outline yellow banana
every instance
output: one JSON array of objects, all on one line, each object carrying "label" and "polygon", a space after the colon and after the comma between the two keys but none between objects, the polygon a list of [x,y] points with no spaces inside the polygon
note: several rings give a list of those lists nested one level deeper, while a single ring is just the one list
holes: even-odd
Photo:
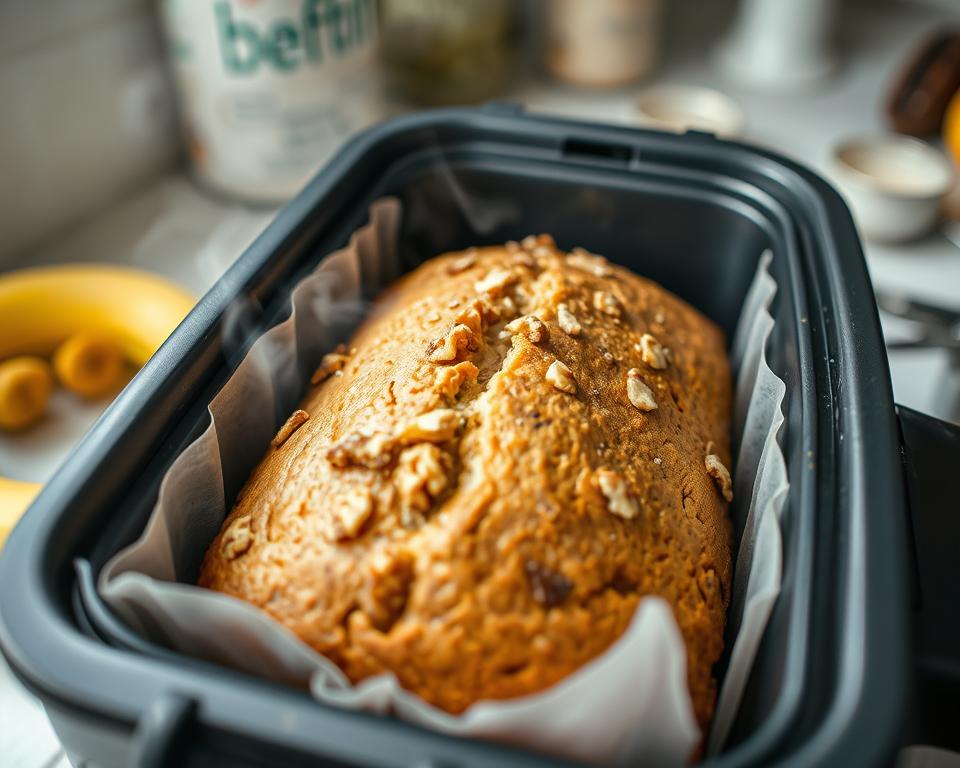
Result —
[{"label": "yellow banana", "polygon": [[59,382],[68,389],[84,397],[91,398],[103,397],[116,389],[123,378],[125,365],[123,353],[112,339],[85,331],[81,331],[69,338],[59,346],[53,357],[53,365]]},{"label": "yellow banana", "polygon": [[[50,356],[63,341],[79,332],[90,332],[115,341],[131,363],[139,367],[145,363],[194,305],[195,299],[180,287],[154,274],[124,267],[91,264],[40,267],[0,275],[0,360],[24,354]],[[41,485],[16,481],[0,476],[0,546],[14,524],[39,491]]]},{"label": "yellow banana", "polygon": [[158,276],[138,270],[104,265],[71,265],[28,269],[0,276],[0,360],[20,354],[50,355],[60,343],[78,331],[95,332],[116,340],[132,363],[142,366],[194,304],[195,300],[181,288]]},{"label": "yellow banana", "polygon": [[53,376],[49,362],[40,357],[23,355],[0,362],[0,431],[16,431],[26,428],[42,418],[54,385]]},{"label": "yellow banana", "polygon": [[0,549],[2,549],[4,542],[20,517],[33,500],[41,488],[40,484],[22,482],[0,477]]}]

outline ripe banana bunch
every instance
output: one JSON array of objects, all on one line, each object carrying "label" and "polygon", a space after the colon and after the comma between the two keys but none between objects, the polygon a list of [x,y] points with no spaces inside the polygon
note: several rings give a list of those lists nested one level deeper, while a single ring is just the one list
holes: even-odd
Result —
[{"label": "ripe banana bunch", "polygon": [[[6,364],[7,402],[0,402],[0,418],[4,417],[4,405],[9,410],[36,408],[39,398],[41,411],[50,389],[39,366],[56,351],[53,363],[61,382],[80,394],[94,395],[99,384],[97,377],[103,377],[124,362],[141,368],[194,305],[194,298],[174,284],[158,276],[134,269],[104,265],[66,265],[35,268],[0,275],[0,365]],[[0,477],[0,547],[16,522],[40,489],[39,485]],[[122,359],[111,353],[112,348],[122,351]],[[31,358],[11,360],[25,355]],[[12,426],[17,426],[14,412]]]}]

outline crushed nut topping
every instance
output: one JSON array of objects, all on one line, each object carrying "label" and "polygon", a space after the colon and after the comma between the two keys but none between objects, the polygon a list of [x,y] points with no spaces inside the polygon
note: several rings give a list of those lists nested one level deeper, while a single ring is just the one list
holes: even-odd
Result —
[{"label": "crushed nut topping", "polygon": [[561,361],[556,360],[549,366],[545,377],[547,382],[560,391],[572,394],[577,391],[577,385],[572,373],[568,367]]},{"label": "crushed nut topping", "polygon": [[704,463],[708,474],[713,478],[721,493],[724,499],[728,502],[733,500],[732,482],[730,474],[728,470],[717,455],[709,452],[705,457]]},{"label": "crushed nut topping", "polygon": [[540,246],[555,249],[556,245],[552,236],[546,233],[542,233],[538,235],[529,235],[522,240],[520,244],[526,250],[531,251]]},{"label": "crushed nut topping", "polygon": [[455,259],[448,265],[447,270],[448,274],[456,274],[465,271],[474,265],[477,261],[477,251],[474,249],[470,249],[461,256]]},{"label": "crushed nut topping", "polygon": [[476,365],[468,361],[464,361],[453,366],[446,366],[437,369],[435,381],[435,391],[449,398],[455,398],[464,383],[469,380],[475,380],[479,374],[479,370]]},{"label": "crushed nut topping", "polygon": [[358,434],[351,435],[341,440],[327,449],[325,457],[334,467],[343,468],[354,466],[360,466],[372,469],[379,469],[388,465],[393,460],[394,442],[390,436],[382,433]]},{"label": "crushed nut topping", "polygon": [[349,358],[346,352],[345,346],[340,344],[334,352],[328,353],[323,356],[320,364],[311,377],[310,382],[314,385],[321,383],[333,374],[343,368],[346,364]]},{"label": "crushed nut topping", "polygon": [[501,301],[501,304],[504,311],[507,315],[515,314],[517,310],[514,301],[508,296],[504,296]]},{"label": "crushed nut topping", "polygon": [[549,257],[553,255],[554,251],[551,247],[541,245],[534,248],[532,252],[534,257],[541,258]]},{"label": "crushed nut topping", "polygon": [[570,265],[599,277],[610,277],[613,273],[608,262],[604,257],[591,253],[580,247],[575,247],[567,257],[567,261]]},{"label": "crushed nut topping", "polygon": [[570,311],[568,307],[564,302],[557,305],[557,317],[558,323],[564,332],[572,336],[578,336],[581,332],[581,327],[577,319]]},{"label": "crushed nut topping", "polygon": [[[529,252],[522,250],[518,250],[513,255],[513,262],[518,265],[531,269],[535,269],[537,265],[536,262]],[[534,255],[539,250],[539,247],[534,250]]]},{"label": "crushed nut topping", "polygon": [[407,445],[424,442],[439,443],[453,438],[460,423],[460,417],[455,411],[441,408],[422,414],[397,431],[395,436],[380,432],[369,434],[360,433],[348,436],[326,450],[325,457],[334,467],[343,468],[357,466],[375,470],[384,468],[392,462],[397,448],[401,445]]},{"label": "crushed nut topping", "polygon": [[615,317],[619,317],[622,312],[619,301],[611,293],[603,291],[595,291],[593,297],[593,304],[594,308],[608,315]]},{"label": "crushed nut topping", "polygon": [[459,306],[461,302],[459,298],[454,298],[447,302],[447,307],[451,309],[455,308]]},{"label": "crushed nut topping", "polygon": [[659,457],[655,457],[653,460],[654,464],[659,465],[663,464],[662,463],[662,459]]},{"label": "crushed nut topping", "polygon": [[508,240],[505,244],[505,248],[508,253],[515,253],[520,250],[520,244],[516,241],[512,240]]},{"label": "crushed nut topping", "polygon": [[271,445],[275,448],[280,448],[298,428],[304,424],[309,418],[309,414],[305,410],[299,409],[291,414],[272,440]]},{"label": "crushed nut topping", "polygon": [[654,321],[661,325],[665,323],[665,315],[661,312],[657,312],[654,316]]},{"label": "crushed nut topping", "polygon": [[533,315],[526,315],[515,319],[506,325],[500,334],[500,338],[510,338],[512,335],[522,333],[527,339],[533,343],[538,343],[546,339],[548,335],[548,331],[546,325],[537,317]]},{"label": "crushed nut topping", "polygon": [[596,483],[604,497],[606,497],[608,511],[615,515],[628,520],[635,518],[639,513],[639,508],[630,493],[625,480],[618,472],[605,469],[598,469],[595,474]]},{"label": "crushed nut topping", "polygon": [[490,271],[485,277],[474,284],[475,290],[479,293],[483,294],[500,295],[505,287],[512,283],[517,281],[518,277],[512,272],[502,269],[497,268]]},{"label": "crushed nut topping", "polygon": [[398,438],[404,443],[427,442],[444,442],[452,438],[460,424],[460,416],[452,409],[440,408],[420,415],[400,431]]},{"label": "crushed nut topping", "polygon": [[440,314],[436,312],[432,312],[427,315],[426,320],[431,323],[437,323],[441,318]]},{"label": "crushed nut topping", "polygon": [[603,360],[610,365],[615,365],[616,360],[613,354],[608,351],[603,351],[602,356]]},{"label": "crushed nut topping", "polygon": [[642,380],[640,371],[635,368],[631,368],[627,374],[627,392],[628,398],[633,405],[641,411],[648,412],[658,408],[652,389]]},{"label": "crushed nut topping", "polygon": [[341,541],[355,537],[371,515],[373,511],[373,499],[371,491],[367,488],[353,488],[349,493],[340,499],[336,509],[336,518],[334,522],[334,535],[337,541]]},{"label": "crushed nut topping", "polygon": [[220,545],[222,554],[229,560],[235,559],[249,550],[253,542],[253,537],[250,527],[251,515],[241,515],[229,525],[222,536]]},{"label": "crushed nut topping", "polygon": [[483,318],[479,306],[479,302],[473,302],[458,313],[455,319],[455,324],[467,326],[473,334],[477,334],[481,333],[483,329]]},{"label": "crushed nut topping", "polygon": [[428,511],[433,501],[446,489],[451,465],[451,458],[432,443],[421,443],[403,451],[400,455],[395,476],[395,483],[400,496],[402,507],[406,512],[415,511],[422,513]]},{"label": "crushed nut topping", "polygon": [[429,361],[441,363],[455,361],[460,354],[465,351],[473,351],[479,348],[475,333],[466,324],[457,324],[452,327],[446,335],[432,342],[428,350]]},{"label": "crushed nut topping", "polygon": [[641,358],[643,362],[652,368],[658,370],[666,368],[668,361],[663,348],[658,340],[652,335],[646,333],[641,336],[640,345]]}]

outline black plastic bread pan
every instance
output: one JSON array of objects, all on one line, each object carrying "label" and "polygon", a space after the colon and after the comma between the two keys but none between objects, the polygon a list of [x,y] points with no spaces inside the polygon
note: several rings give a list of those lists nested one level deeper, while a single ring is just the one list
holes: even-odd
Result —
[{"label": "black plastic bread pan", "polygon": [[762,250],[773,249],[772,272],[779,285],[770,363],[789,386],[781,439],[793,484],[784,516],[784,586],[761,647],[731,742],[713,764],[727,766],[798,764],[871,765],[890,761],[905,731],[910,666],[908,605],[911,543],[900,439],[876,310],[859,243],[847,211],[833,190],[803,167],[771,153],[697,134],[675,135],[528,116],[513,107],[493,105],[484,109],[426,112],[383,124],[353,139],[278,216],[202,301],[107,411],[44,490],[10,538],[0,564],[0,643],[15,673],[40,697],[70,755],[101,765],[228,765],[539,766],[558,761],[510,747],[440,736],[395,720],[320,706],[309,695],[172,652],[136,637],[99,600],[93,585],[106,559],[139,534],[154,502],[162,474],[182,447],[207,425],[206,406],[254,338],[288,313],[290,287],[364,223],[371,201],[392,194],[405,205],[400,249],[409,268],[438,252],[550,231],[562,247],[583,246],[650,276],[703,310],[730,333]]}]

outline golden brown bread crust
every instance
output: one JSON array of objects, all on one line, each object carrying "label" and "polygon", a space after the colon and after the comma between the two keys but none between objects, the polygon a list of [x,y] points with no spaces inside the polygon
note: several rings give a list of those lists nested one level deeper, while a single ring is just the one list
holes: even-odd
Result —
[{"label": "golden brown bread crust", "polygon": [[460,712],[477,700],[508,698],[545,689],[602,652],[623,633],[643,595],[662,595],[672,606],[687,648],[689,685],[699,724],[709,722],[716,693],[711,668],[720,655],[730,580],[729,525],[720,487],[724,470],[708,454],[729,467],[730,376],[720,329],[666,290],[586,252],[561,253],[547,236],[432,259],[385,291],[351,343],[351,352],[327,356],[314,378],[318,381],[248,481],[203,562],[200,584],[256,604],[338,665],[354,681],[392,670],[405,688],[449,712]]}]

